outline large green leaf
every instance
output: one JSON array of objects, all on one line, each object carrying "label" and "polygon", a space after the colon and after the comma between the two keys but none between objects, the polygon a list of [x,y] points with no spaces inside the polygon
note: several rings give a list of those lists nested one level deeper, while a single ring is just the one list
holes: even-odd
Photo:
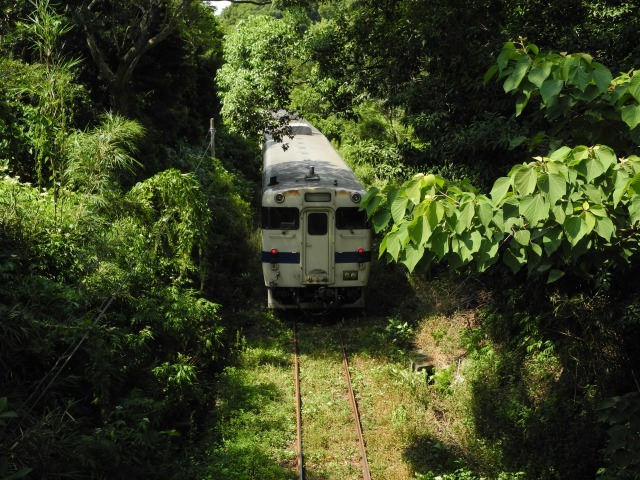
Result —
[{"label": "large green leaf", "polygon": [[551,270],[548,276],[547,284],[552,283],[558,280],[564,276],[565,274],[564,272],[556,269],[552,269],[554,270]]},{"label": "large green leaf", "polygon": [[377,198],[379,203],[380,199],[378,196],[379,190],[377,187],[372,187],[365,193],[361,200],[360,206],[361,208],[369,210],[367,207],[372,200]]},{"label": "large green leaf", "polygon": [[428,246],[430,246],[430,250],[437,255],[440,260],[449,252],[449,235],[446,233],[441,231],[439,232],[434,232],[431,237],[429,241]]},{"label": "large green leaf", "polygon": [[507,194],[511,185],[511,178],[507,177],[501,177],[496,180],[490,193],[492,201],[496,204],[502,201]]},{"label": "large green leaf", "polygon": [[584,222],[584,228],[586,229],[585,234],[589,234],[593,230],[596,225],[596,217],[589,211],[584,211],[580,216]]},{"label": "large green leaf", "polygon": [[617,163],[617,157],[614,151],[610,147],[603,145],[596,145],[593,149],[594,153],[596,157],[601,163],[606,172],[609,168]]},{"label": "large green leaf", "polygon": [[514,174],[514,186],[518,191],[521,196],[525,196],[531,194],[535,189],[537,182],[537,173],[535,169],[531,167],[523,165],[519,165],[513,168]]},{"label": "large green leaf", "polygon": [[386,235],[385,239],[386,241],[386,251],[391,255],[393,259],[397,261],[399,255],[402,248],[402,243],[400,239],[400,235],[398,230],[395,230]]},{"label": "large green leaf", "polygon": [[603,65],[597,62],[592,62],[591,66],[594,69],[592,74],[594,82],[598,88],[602,93],[607,92],[610,86],[613,79],[612,75],[609,69]]},{"label": "large green leaf", "polygon": [[540,88],[540,93],[542,97],[543,101],[545,105],[549,105],[553,103],[558,95],[561,91],[565,83],[561,80],[546,79]]},{"label": "large green leaf", "polygon": [[385,229],[388,225],[391,219],[391,215],[389,211],[385,210],[380,210],[375,213],[371,219],[373,227],[376,233],[381,231]]},{"label": "large green leaf", "polygon": [[478,216],[482,224],[488,229],[493,218],[493,207],[488,200],[483,201],[479,201],[477,206]]},{"label": "large green leaf", "polygon": [[419,216],[409,223],[408,228],[411,240],[417,245],[422,245],[427,242],[431,234],[431,229],[429,224],[426,218],[422,216]]},{"label": "large green leaf", "polygon": [[[622,120],[628,125],[630,129],[634,129],[640,122],[640,104],[631,104],[625,106],[621,108],[621,112]],[[640,75],[638,78],[640,79]]]},{"label": "large green leaf", "polygon": [[470,229],[474,216],[474,206],[473,202],[468,202],[463,204],[459,211],[457,218],[457,222],[455,226],[455,231],[460,234],[464,231]]},{"label": "large green leaf", "polygon": [[528,222],[530,228],[534,227],[542,220],[547,220],[549,217],[549,204],[547,203],[542,195],[527,195],[520,201],[520,211],[521,215],[524,215]]},{"label": "large green leaf", "polygon": [[426,216],[432,231],[436,229],[436,227],[444,217],[445,212],[442,204],[438,201],[439,202],[431,202],[428,207],[426,212]]},{"label": "large green leaf", "polygon": [[415,206],[420,203],[421,192],[422,180],[419,178],[414,178],[409,181],[405,184],[405,188],[406,196]]},{"label": "large green leaf", "polygon": [[518,230],[514,232],[514,238],[518,244],[522,245],[523,246],[528,246],[530,241],[531,235],[530,231],[525,229],[521,230]]},{"label": "large green leaf", "polygon": [[517,273],[526,262],[526,258],[521,251],[515,251],[511,248],[508,248],[505,252],[503,256],[503,261],[511,270],[514,274]]},{"label": "large green leaf", "polygon": [[408,203],[408,198],[404,196],[399,195],[395,199],[391,205],[391,214],[393,219],[395,223],[400,223],[405,216]]},{"label": "large green leaf", "polygon": [[636,101],[640,102],[640,73],[637,71],[635,71],[633,76],[629,82],[627,91],[636,99]]},{"label": "large green leaf", "polygon": [[628,189],[629,179],[629,175],[625,170],[617,169],[615,176],[615,185],[613,195],[613,205],[615,209],[618,204],[626,193]]},{"label": "large green leaf", "polygon": [[518,88],[518,87],[526,75],[528,71],[531,64],[531,60],[529,56],[525,55],[520,58],[516,63],[514,70],[504,83],[503,87],[505,92],[509,92]]},{"label": "large green leaf", "polygon": [[609,243],[615,232],[615,226],[609,217],[598,218],[594,229],[598,235],[604,239]]},{"label": "large green leaf", "polygon": [[567,185],[565,179],[561,173],[551,173],[549,174],[544,174],[539,177],[538,184],[539,188],[546,196],[550,205],[554,205],[559,200],[566,194]]},{"label": "large green leaf", "polygon": [[605,171],[604,167],[599,159],[594,155],[589,155],[586,159],[582,160],[576,167],[576,170],[583,174],[588,182],[591,182],[603,174]]},{"label": "large green leaf", "polygon": [[543,244],[545,253],[549,256],[555,252],[560,246],[562,241],[563,235],[563,231],[561,227],[558,226],[553,228],[549,229],[543,237]]},{"label": "large green leaf", "polygon": [[541,87],[543,82],[545,81],[551,72],[552,62],[544,60],[540,62],[535,61],[530,71],[527,79],[538,87]]},{"label": "large green leaf", "polygon": [[564,231],[572,246],[575,246],[580,239],[587,233],[586,225],[580,216],[570,216],[565,219],[564,226]]},{"label": "large green leaf", "polygon": [[630,224],[634,225],[640,221],[640,195],[634,195],[629,204]]},{"label": "large green leaf", "polygon": [[425,251],[423,246],[417,246],[413,244],[408,244],[404,250],[402,256],[401,263],[405,264],[411,273],[415,268],[415,267],[424,255],[424,251]]}]

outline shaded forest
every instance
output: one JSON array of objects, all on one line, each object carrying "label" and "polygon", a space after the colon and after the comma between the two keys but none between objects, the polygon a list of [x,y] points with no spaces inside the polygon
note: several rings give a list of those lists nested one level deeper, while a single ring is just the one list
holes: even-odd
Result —
[{"label": "shaded forest", "polygon": [[[286,141],[288,133],[273,114],[284,109],[305,116],[327,135],[370,190],[366,202],[387,267],[423,286],[447,273],[482,283],[492,293],[478,320],[462,340],[476,371],[472,409],[477,433],[497,451],[488,473],[469,460],[463,473],[445,478],[500,478],[501,472],[521,472],[523,479],[639,478],[640,447],[640,290],[637,283],[640,210],[640,86],[639,7],[633,1],[569,0],[554,2],[503,0],[480,2],[407,0],[316,2],[280,0],[263,5],[237,2],[215,16],[215,2],[109,0],[59,2],[0,0],[0,447],[0,478],[192,478],[202,437],[222,438],[215,425],[217,376],[242,346],[242,333],[263,306],[256,214],[260,172],[260,138],[266,128]],[[209,119],[215,119],[216,158],[210,155]]]}]

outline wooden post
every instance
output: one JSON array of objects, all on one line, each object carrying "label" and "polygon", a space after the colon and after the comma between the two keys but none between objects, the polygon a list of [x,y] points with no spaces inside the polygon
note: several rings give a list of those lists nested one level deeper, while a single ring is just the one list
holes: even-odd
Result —
[{"label": "wooden post", "polygon": [[215,158],[216,155],[215,150],[215,127],[214,120],[212,117],[210,120],[210,132],[211,136],[210,145],[211,156]]}]

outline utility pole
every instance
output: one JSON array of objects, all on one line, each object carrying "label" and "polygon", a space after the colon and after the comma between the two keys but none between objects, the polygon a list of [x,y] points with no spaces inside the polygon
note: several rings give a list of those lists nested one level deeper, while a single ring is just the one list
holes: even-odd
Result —
[{"label": "utility pole", "polygon": [[212,117],[210,120],[210,136],[211,134],[210,146],[211,156],[215,158],[216,154],[215,153],[215,127],[214,120]]}]

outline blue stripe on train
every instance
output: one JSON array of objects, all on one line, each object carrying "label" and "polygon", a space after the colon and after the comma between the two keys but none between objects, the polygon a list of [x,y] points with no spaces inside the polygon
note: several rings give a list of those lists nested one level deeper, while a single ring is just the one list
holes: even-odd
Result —
[{"label": "blue stripe on train", "polygon": [[335,253],[335,263],[360,263],[371,262],[371,251],[365,251],[361,256],[356,252],[339,252]]},{"label": "blue stripe on train", "polygon": [[[277,252],[276,263],[289,264],[300,264],[300,254],[296,252]],[[262,251],[262,263],[271,263],[271,251]]]},{"label": "blue stripe on train", "polygon": [[[365,251],[361,256],[356,252],[339,252],[335,253],[335,263],[362,263],[371,261],[371,251]],[[277,252],[276,263],[287,264],[300,264],[300,254],[296,252]],[[262,263],[271,263],[271,251],[262,251]]]}]

